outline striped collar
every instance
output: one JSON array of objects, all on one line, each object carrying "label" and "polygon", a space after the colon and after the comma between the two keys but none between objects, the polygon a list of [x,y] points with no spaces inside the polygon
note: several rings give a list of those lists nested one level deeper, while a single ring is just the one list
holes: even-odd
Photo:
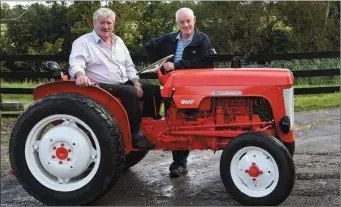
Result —
[{"label": "striped collar", "polygon": [[[195,33],[195,31],[193,31],[193,32],[190,37],[191,38],[188,38],[186,42],[182,42],[184,43],[186,43],[189,42],[187,43],[191,42]],[[182,41],[181,38],[181,34],[182,34],[180,31],[176,37],[176,39],[177,39],[181,41]]]}]

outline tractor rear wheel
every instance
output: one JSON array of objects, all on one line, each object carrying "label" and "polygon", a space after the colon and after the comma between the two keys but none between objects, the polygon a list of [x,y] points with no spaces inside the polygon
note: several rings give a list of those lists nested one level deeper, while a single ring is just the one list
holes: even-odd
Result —
[{"label": "tractor rear wheel", "polygon": [[28,193],[38,200],[48,205],[83,205],[88,204],[100,198],[114,185],[123,169],[124,159],[124,145],[123,138],[118,125],[109,112],[96,102],[84,96],[70,93],[61,93],[43,98],[32,104],[18,119],[13,129],[10,140],[10,157],[11,165],[19,182]]},{"label": "tractor rear wheel", "polygon": [[132,151],[125,156],[124,168],[123,170],[125,171],[129,169],[131,167],[135,165],[141,161],[147,154],[150,151]]},{"label": "tractor rear wheel", "polygon": [[283,144],[287,149],[293,158],[295,151],[295,142],[288,143],[284,142],[282,142]]},{"label": "tractor rear wheel", "polygon": [[229,142],[223,151],[220,162],[220,168],[221,178],[226,189],[241,205],[279,205],[288,197],[292,190],[295,180],[295,169],[292,157],[284,145],[276,138],[263,133],[253,132],[248,132],[238,136]]}]

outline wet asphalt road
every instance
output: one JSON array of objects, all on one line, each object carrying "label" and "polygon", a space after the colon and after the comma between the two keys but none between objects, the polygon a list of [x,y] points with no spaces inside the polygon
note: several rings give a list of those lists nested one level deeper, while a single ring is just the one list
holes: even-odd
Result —
[{"label": "wet asphalt road", "polygon": [[[92,205],[118,205],[122,206],[139,205],[155,206],[192,205],[210,205],[218,206],[239,205],[226,191],[220,179],[219,166],[221,151],[216,152],[205,150],[207,151],[191,151],[188,164],[189,171],[186,176],[170,180],[168,168],[172,160],[171,152],[152,151],[141,162],[122,174],[118,182],[107,195]],[[340,206],[340,109],[336,109],[302,112],[295,113],[296,133],[296,151],[294,157],[296,172],[296,181],[292,193],[282,205],[297,206],[314,206],[331,205]],[[1,179],[1,206],[14,205],[43,205],[25,192],[12,175],[2,174]]]}]

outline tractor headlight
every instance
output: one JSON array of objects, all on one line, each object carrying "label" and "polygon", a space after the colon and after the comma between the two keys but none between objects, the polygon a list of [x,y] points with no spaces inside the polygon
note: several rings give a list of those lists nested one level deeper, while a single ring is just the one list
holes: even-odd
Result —
[{"label": "tractor headlight", "polygon": [[294,91],[292,86],[291,88],[283,89],[283,96],[285,108],[286,116],[288,116],[290,119],[290,128],[293,128],[294,124]]}]

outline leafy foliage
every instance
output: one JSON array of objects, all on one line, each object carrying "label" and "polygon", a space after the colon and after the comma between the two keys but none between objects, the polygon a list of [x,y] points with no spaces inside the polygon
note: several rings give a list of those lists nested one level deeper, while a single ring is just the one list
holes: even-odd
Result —
[{"label": "leafy foliage", "polygon": [[[143,44],[149,39],[178,30],[175,20],[175,12],[181,7],[187,7],[192,8],[197,18],[196,25],[200,30],[208,34],[218,54],[276,53],[334,50],[339,50],[340,45],[339,41],[340,35],[340,1],[316,1],[312,2],[286,1],[267,2],[261,1],[242,2],[236,1],[204,1],[200,2],[172,1],[110,1],[105,5],[116,12],[115,33],[123,39],[132,55],[143,55]],[[92,31],[92,15],[102,4],[98,1],[89,2],[75,1],[71,4],[52,1],[43,3],[33,3],[27,6],[17,5],[11,9],[7,3],[1,3],[1,38],[0,45],[2,54],[59,54],[68,55],[71,50],[72,42],[81,35]]]}]

